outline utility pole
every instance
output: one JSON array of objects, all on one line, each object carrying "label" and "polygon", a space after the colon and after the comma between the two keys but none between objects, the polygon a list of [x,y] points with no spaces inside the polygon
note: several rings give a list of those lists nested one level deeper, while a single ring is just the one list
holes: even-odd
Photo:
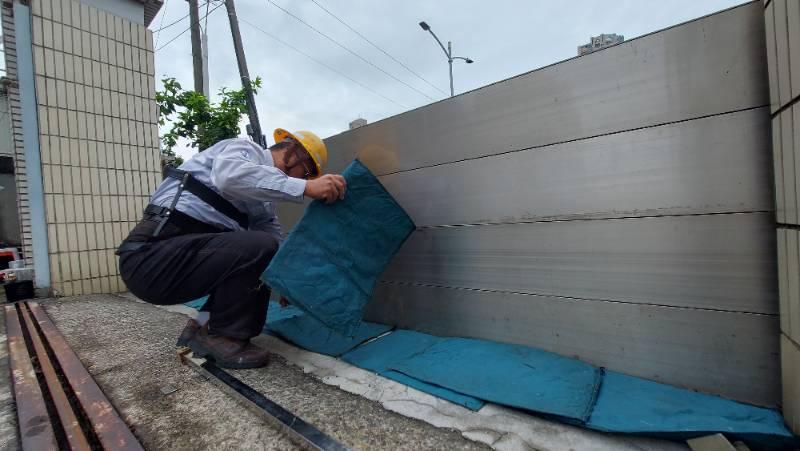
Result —
[{"label": "utility pole", "polygon": [[210,99],[209,77],[208,58],[208,40],[207,29],[203,29],[202,36],[202,63],[203,83],[202,92],[207,99]]},{"label": "utility pole", "polygon": [[203,51],[201,41],[199,11],[198,0],[188,0],[190,11],[190,19],[191,41],[193,63],[194,85],[194,90],[199,93],[203,93],[204,80],[203,67]]},{"label": "utility pole", "polygon": [[248,106],[249,126],[248,130],[254,142],[266,148],[266,141],[264,135],[262,134],[255,103],[254,95],[252,89],[240,33],[238,21],[233,0],[224,0],[228,14],[234,46],[236,56],[241,79],[243,87],[246,93],[246,99]]}]

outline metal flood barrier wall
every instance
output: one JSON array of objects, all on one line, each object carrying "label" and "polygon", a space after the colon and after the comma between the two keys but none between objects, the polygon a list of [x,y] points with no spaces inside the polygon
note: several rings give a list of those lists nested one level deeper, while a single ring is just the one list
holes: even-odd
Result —
[{"label": "metal flood barrier wall", "polygon": [[[762,3],[753,2],[647,35],[589,55],[574,58],[328,138],[332,172],[339,171],[355,156],[363,160],[410,215],[418,227],[383,275],[367,311],[368,319],[440,335],[475,337],[529,345],[641,377],[761,405],[778,406],[780,397],[779,331],[768,89]],[[290,228],[302,209],[282,206],[282,222]]]}]

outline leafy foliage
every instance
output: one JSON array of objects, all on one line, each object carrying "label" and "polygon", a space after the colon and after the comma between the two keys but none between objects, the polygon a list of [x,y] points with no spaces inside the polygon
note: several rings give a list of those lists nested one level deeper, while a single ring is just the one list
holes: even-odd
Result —
[{"label": "leafy foliage", "polygon": [[[162,138],[163,145],[162,154],[175,157],[178,165],[183,160],[176,156],[173,149],[180,138],[189,139],[190,145],[201,151],[209,147],[218,141],[235,137],[239,135],[239,121],[242,115],[247,113],[246,89],[232,90],[222,87],[219,92],[220,100],[218,104],[213,104],[201,93],[186,90],[173,78],[162,79],[164,90],[156,92],[156,99],[159,109],[159,126],[171,122],[171,128]],[[258,77],[250,83],[254,92],[261,87],[261,79]]]}]

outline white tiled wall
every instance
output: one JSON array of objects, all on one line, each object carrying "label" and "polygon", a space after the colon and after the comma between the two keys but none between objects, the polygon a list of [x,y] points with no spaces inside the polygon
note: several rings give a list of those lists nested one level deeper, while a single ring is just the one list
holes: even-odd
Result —
[{"label": "white tiled wall", "polygon": [[766,50],[770,85],[770,108],[772,115],[772,131],[776,202],[779,283],[782,342],[783,408],[787,423],[794,428],[794,433],[800,433],[800,264],[800,103],[796,103],[800,97],[800,0],[765,0],[765,11]]},{"label": "white tiled wall", "polygon": [[73,0],[32,0],[32,35],[40,134],[40,149],[42,157],[52,288],[62,295],[125,291],[120,278],[114,250],[140,217],[149,194],[160,179],[154,76],[152,33],[145,27]]}]

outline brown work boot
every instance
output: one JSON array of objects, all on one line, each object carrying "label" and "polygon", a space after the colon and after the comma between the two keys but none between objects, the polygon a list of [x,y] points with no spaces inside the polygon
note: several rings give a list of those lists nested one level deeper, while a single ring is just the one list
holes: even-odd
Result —
[{"label": "brown work boot", "polygon": [[176,343],[176,347],[182,347],[189,346],[189,342],[194,338],[201,327],[198,322],[193,319],[189,319],[186,326],[181,333]]},{"label": "brown work boot", "polygon": [[202,327],[188,345],[192,350],[195,356],[205,358],[215,362],[217,366],[224,368],[238,369],[259,368],[267,365],[269,361],[269,354],[266,350],[254,345],[248,340],[241,340],[210,333],[207,327]]}]

